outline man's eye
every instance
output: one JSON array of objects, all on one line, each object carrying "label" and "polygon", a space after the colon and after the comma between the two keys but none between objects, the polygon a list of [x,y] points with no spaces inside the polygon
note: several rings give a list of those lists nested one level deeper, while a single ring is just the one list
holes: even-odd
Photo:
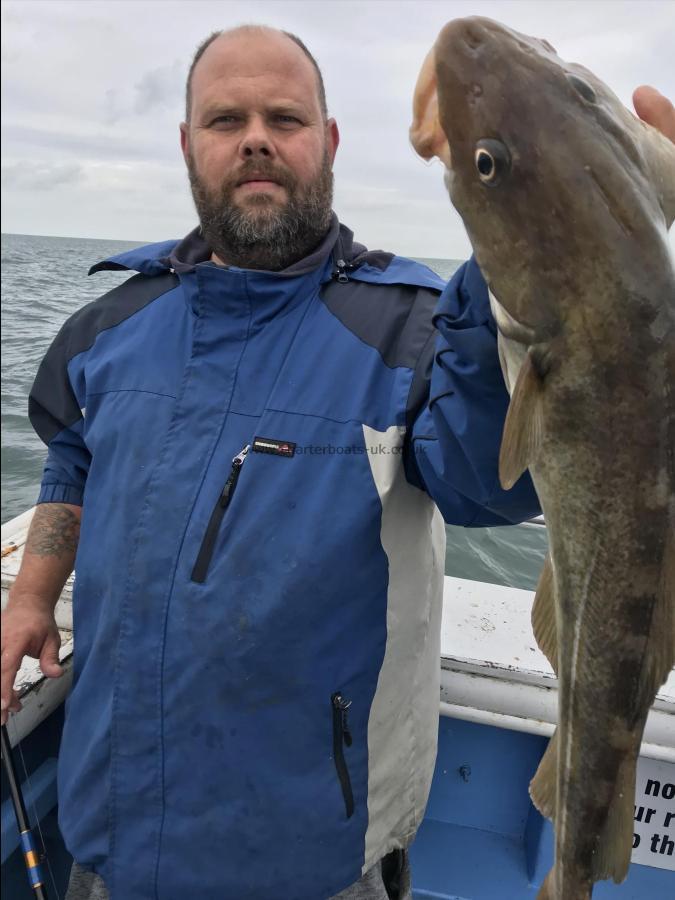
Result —
[{"label": "man's eye", "polygon": [[277,114],[274,118],[277,123],[281,125],[288,126],[295,126],[301,124],[300,120],[296,116],[281,114]]},{"label": "man's eye", "polygon": [[227,115],[222,115],[224,116],[219,116],[212,120],[211,125],[231,125],[237,122],[237,118],[235,116]]}]

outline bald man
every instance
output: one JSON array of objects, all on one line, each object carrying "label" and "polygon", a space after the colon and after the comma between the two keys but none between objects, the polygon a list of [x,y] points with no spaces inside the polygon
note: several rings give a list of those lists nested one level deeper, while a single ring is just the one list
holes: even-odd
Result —
[{"label": "bald man", "polygon": [[[272,29],[247,27],[213,35],[199,47],[190,70],[181,143],[200,224],[187,238],[139,248],[93,266],[138,273],[66,322],[40,367],[30,398],[31,422],[50,448],[38,505],[3,625],[3,717],[20,706],[11,686],[24,653],[37,657],[46,676],[60,676],[54,606],[77,555],[73,608],[77,651],[59,761],[60,827],[75,861],[67,900],[282,900],[410,900],[407,852],[424,813],[435,761],[445,521],[463,525],[513,524],[537,514],[538,504],[528,474],[507,494],[497,485],[498,450],[508,398],[501,375],[485,283],[473,260],[463,265],[447,287],[426,267],[382,251],[368,251],[332,213],[332,167],[339,141],[316,62],[298,38]],[[673,109],[648,87],[636,92],[636,110],[665,131],[673,127]]]}]

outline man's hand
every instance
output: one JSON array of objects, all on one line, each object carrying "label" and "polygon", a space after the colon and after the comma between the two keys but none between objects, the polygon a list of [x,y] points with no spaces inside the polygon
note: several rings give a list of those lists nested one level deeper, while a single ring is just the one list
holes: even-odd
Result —
[{"label": "man's hand", "polygon": [[633,94],[633,102],[637,116],[660,131],[675,144],[675,108],[669,99],[659,93],[654,87],[644,85],[637,88]]},{"label": "man's hand", "polygon": [[2,615],[1,692],[1,723],[5,725],[9,712],[18,712],[22,708],[17,692],[13,690],[14,679],[25,655],[39,659],[42,672],[49,677],[60,677],[64,672],[59,663],[58,654],[61,641],[53,612],[46,607],[43,599],[39,597],[14,597]]},{"label": "man's hand", "polygon": [[64,673],[58,659],[60,636],[55,622],[54,609],[65,583],[73,568],[79,537],[81,508],[70,504],[46,503],[37,506],[28,533],[21,568],[10,591],[7,608],[2,614],[1,659],[0,669],[1,721],[4,726],[10,712],[17,712],[22,707],[13,686],[17,672],[25,655],[39,659],[42,672],[49,677],[58,677]]}]

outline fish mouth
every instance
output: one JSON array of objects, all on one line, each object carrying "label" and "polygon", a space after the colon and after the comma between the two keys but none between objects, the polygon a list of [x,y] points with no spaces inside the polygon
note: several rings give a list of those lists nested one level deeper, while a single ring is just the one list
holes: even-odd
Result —
[{"label": "fish mouth", "polygon": [[449,142],[440,124],[436,66],[436,50],[434,46],[425,59],[416,84],[413,101],[413,120],[409,132],[409,138],[416,153],[427,161],[437,156],[442,161],[448,170],[452,170],[452,163]]},{"label": "fish mouth", "polygon": [[[454,19],[444,26],[434,46],[425,59],[416,84],[413,101],[413,121],[408,134],[414,149],[425,161],[437,156],[448,169],[452,170],[452,156],[448,136],[441,124],[441,113],[439,97],[439,76],[442,82],[443,93],[447,94],[447,84],[452,84],[454,97],[452,101],[458,101],[460,96],[471,92],[477,99],[482,93],[482,85],[465,73],[480,68],[479,59],[484,48],[489,45],[492,31],[500,35],[509,31],[491,20],[480,17]],[[459,125],[466,115],[460,102],[452,102],[451,107],[455,124]]]},{"label": "fish mouth", "polygon": [[456,150],[455,142],[470,144],[475,125],[482,132],[476,137],[489,137],[489,132],[494,130],[494,115],[491,111],[490,97],[495,93],[495,72],[511,72],[513,64],[517,65],[519,88],[525,93],[530,89],[536,60],[546,60],[544,67],[555,58],[559,62],[555,49],[546,41],[520,34],[488,18],[476,16],[452,20],[443,27],[434,46],[424,61],[416,85],[413,102],[413,120],[409,134],[414,150],[426,161],[438,156],[448,169],[452,169],[452,153],[450,145]]}]

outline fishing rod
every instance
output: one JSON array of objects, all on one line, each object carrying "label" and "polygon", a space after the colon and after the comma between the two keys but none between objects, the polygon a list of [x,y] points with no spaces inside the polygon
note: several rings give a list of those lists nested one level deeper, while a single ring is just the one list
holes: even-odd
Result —
[{"label": "fishing rod", "polygon": [[39,900],[47,900],[40,867],[38,854],[32,832],[29,825],[22,794],[21,787],[16,776],[11,747],[6,725],[1,726],[1,744],[2,758],[7,776],[19,834],[29,881],[35,897]]}]

